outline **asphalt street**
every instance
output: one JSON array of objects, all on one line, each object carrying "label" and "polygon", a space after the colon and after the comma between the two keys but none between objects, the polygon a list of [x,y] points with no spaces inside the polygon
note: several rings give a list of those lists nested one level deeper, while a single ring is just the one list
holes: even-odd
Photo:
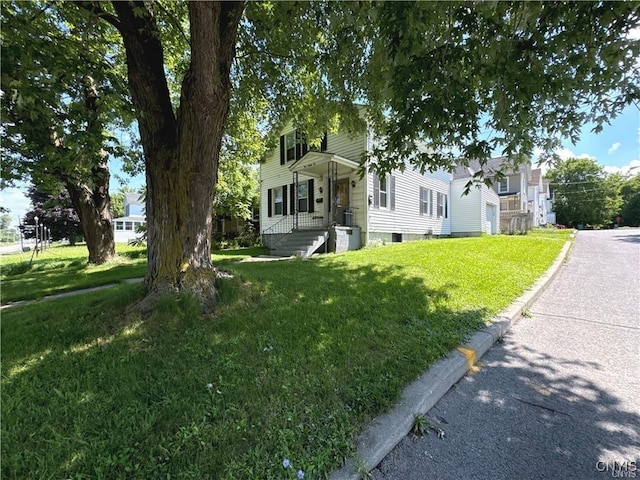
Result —
[{"label": "asphalt street", "polygon": [[580,231],[565,265],[547,289],[533,305],[528,316],[521,318],[503,339],[485,354],[474,371],[461,379],[427,414],[426,419],[435,427],[444,430],[444,439],[433,431],[422,437],[406,436],[372,473],[373,480],[474,479],[564,479],[640,478],[640,229],[619,229],[604,231]]}]

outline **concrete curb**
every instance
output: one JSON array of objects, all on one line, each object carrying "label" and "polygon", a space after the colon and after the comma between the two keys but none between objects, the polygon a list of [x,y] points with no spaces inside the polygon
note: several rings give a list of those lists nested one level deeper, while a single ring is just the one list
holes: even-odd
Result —
[{"label": "concrete curb", "polygon": [[417,379],[405,388],[399,401],[393,410],[375,419],[359,437],[356,456],[349,459],[343,467],[330,474],[330,480],[360,480],[361,472],[373,470],[383,459],[411,430],[416,416],[425,414],[448,392],[450,388],[462,378],[478,359],[484,355],[511,327],[516,320],[534,303],[558,273],[573,243],[568,241],[547,271],[522,295],[513,302],[509,307],[498,314],[490,325],[479,330],[465,343],[454,350],[445,358],[438,361]]}]

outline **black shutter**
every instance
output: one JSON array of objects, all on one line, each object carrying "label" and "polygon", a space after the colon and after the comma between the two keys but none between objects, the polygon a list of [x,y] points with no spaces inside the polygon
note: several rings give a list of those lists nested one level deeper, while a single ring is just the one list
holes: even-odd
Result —
[{"label": "black shutter", "polygon": [[380,182],[379,178],[377,174],[373,174],[373,207],[375,208],[379,208],[380,206]]},{"label": "black shutter", "polygon": [[388,186],[390,198],[390,208],[391,210],[395,210],[395,177],[391,175],[389,177],[389,184]]},{"label": "black shutter", "polygon": [[283,201],[282,206],[282,210],[283,216],[287,215],[287,193],[288,187],[287,185],[283,185],[282,189],[283,193],[283,197],[282,199]]},{"label": "black shutter", "polygon": [[423,193],[424,189],[423,187],[419,187],[419,210],[421,215],[425,214],[423,202]]},{"label": "black shutter", "polygon": [[296,211],[297,193],[295,190],[295,183],[291,183],[290,186],[290,213],[293,215]]},{"label": "black shutter", "polygon": [[327,150],[328,146],[327,141],[327,132],[325,132],[322,139],[320,147],[320,151],[322,152]]},{"label": "black shutter", "polygon": [[301,149],[302,149],[301,153],[301,157],[305,155],[308,151],[308,145],[306,141],[306,137],[307,136],[303,135],[301,137],[302,144]]},{"label": "black shutter", "polygon": [[314,212],[314,179],[309,179],[308,182],[308,212],[310,213]]},{"label": "black shutter", "polygon": [[272,217],[272,208],[273,198],[272,189],[268,189],[268,207],[267,209],[268,213],[268,217]]},{"label": "black shutter", "polygon": [[280,137],[280,164],[283,165],[285,164],[285,158],[286,154],[285,149],[285,137],[284,135]]}]

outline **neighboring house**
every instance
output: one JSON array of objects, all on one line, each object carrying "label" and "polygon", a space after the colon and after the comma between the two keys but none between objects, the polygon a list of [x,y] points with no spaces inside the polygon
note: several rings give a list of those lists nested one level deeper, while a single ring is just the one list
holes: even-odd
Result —
[{"label": "neighboring house", "polygon": [[124,204],[125,216],[113,219],[114,238],[115,242],[127,242],[136,239],[141,236],[135,232],[137,227],[146,224],[145,209],[144,200],[142,202],[140,193],[135,192],[133,193],[125,193]]},{"label": "neighboring house", "polygon": [[552,194],[550,188],[549,180],[544,179],[542,180],[543,186],[541,198],[541,203],[543,206],[543,221],[542,225],[551,224],[556,224],[556,216],[553,210],[553,201]]},{"label": "neighboring house", "polygon": [[451,235],[455,237],[479,236],[483,233],[490,234],[495,234],[499,232],[499,207],[500,201],[497,192],[483,183],[477,183],[471,186],[469,191],[465,196],[465,191],[475,172],[470,167],[459,167],[454,170],[451,186]]},{"label": "neighboring house", "polygon": [[369,132],[351,136],[344,133],[326,133],[319,147],[315,149],[306,144],[302,133],[290,127],[285,129],[280,139],[280,147],[271,152],[260,168],[261,199],[260,214],[260,227],[264,242],[276,254],[306,256],[316,251],[341,251],[355,249],[376,241],[399,242],[434,236],[450,235],[450,174],[444,171],[422,174],[409,167],[403,172],[393,171],[390,175],[380,176],[369,172],[361,179],[358,172],[360,158],[372,145],[372,136]]},{"label": "neighboring house", "polygon": [[[479,161],[472,161],[466,169],[458,169],[460,174],[471,176],[482,170],[485,177],[493,180],[492,188],[499,198],[499,231],[506,232],[517,230],[525,230],[531,227],[532,219],[532,214],[529,210],[528,199],[528,187],[531,176],[531,165],[528,160],[515,168],[509,165],[507,157],[502,156],[489,159],[482,167]],[[496,176],[497,172],[502,172],[503,176],[500,180]]]},{"label": "neighboring house", "polygon": [[528,201],[527,205],[527,209],[532,215],[532,226],[537,227],[545,223],[543,220],[544,214],[544,206],[542,200],[542,192],[543,186],[542,171],[540,168],[531,170],[531,177],[528,184],[528,193],[527,197]]}]

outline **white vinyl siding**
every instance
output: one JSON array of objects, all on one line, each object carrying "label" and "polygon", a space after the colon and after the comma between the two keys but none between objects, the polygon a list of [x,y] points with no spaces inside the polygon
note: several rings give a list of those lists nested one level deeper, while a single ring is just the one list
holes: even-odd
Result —
[{"label": "white vinyl siding", "polygon": [[[259,166],[260,174],[260,227],[262,233],[271,227],[283,218],[282,216],[268,216],[269,208],[269,190],[293,183],[293,175],[289,168],[294,162],[290,161],[280,164],[280,145],[278,144],[268,155],[266,161]],[[327,133],[327,152],[358,162],[364,152],[366,135],[362,134],[352,137],[345,134]],[[354,210],[356,219],[364,231],[366,216],[366,195],[367,181],[359,179],[358,175],[355,171],[349,176],[349,181],[356,181],[356,187],[350,187],[350,205]],[[313,195],[307,194],[309,199],[313,198],[312,213],[305,212],[300,214],[315,217],[327,217],[326,207],[330,202],[328,195],[327,180],[328,176],[324,175],[323,179],[314,178],[314,186]],[[312,177],[300,173],[298,180],[299,185],[306,184]],[[284,133],[293,131],[292,127],[290,123],[283,128]],[[288,204],[287,209],[288,214],[290,209]]]},{"label": "white vinyl siding", "polygon": [[486,224],[487,212],[487,204],[494,206],[496,215],[496,232],[499,221],[499,197],[493,188],[488,188],[485,184],[479,187],[472,187],[467,195],[463,194],[467,183],[471,178],[466,178],[453,180],[451,187],[451,207],[450,211],[451,229],[452,236],[478,236],[484,233],[492,233]]},{"label": "white vinyl siding", "polygon": [[[432,203],[437,192],[448,196],[451,175],[444,170],[422,175],[408,166],[404,172],[396,171],[392,172],[395,184],[395,201],[394,209],[375,209],[372,202],[369,208],[368,221],[369,239],[382,238],[392,242],[392,233],[402,234],[402,240],[421,238],[430,231],[435,235],[450,235],[450,224],[449,219],[421,214],[421,197],[418,192],[422,189],[432,190]],[[374,175],[368,174],[369,193],[373,199]]]}]

